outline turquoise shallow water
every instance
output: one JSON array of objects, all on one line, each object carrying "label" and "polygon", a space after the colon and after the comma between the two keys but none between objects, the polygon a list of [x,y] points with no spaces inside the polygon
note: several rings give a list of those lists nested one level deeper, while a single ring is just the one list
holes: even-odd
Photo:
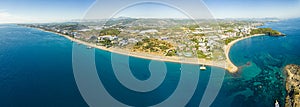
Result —
[{"label": "turquoise shallow water", "polygon": [[[300,24],[300,19],[292,19],[290,20],[284,20],[279,22],[269,23],[261,27],[270,27],[280,31],[288,35],[285,37],[275,37],[265,36],[255,37],[241,41],[235,44],[232,48],[230,52],[230,58],[234,64],[240,67],[240,71],[238,74],[232,75],[236,78],[228,80],[228,83],[224,82],[223,87],[229,89],[228,95],[234,95],[235,97],[232,104],[234,106],[272,106],[277,99],[283,106],[285,97],[285,77],[283,71],[283,67],[288,64],[300,64],[300,48],[299,44],[300,34],[300,29],[298,25]],[[229,83],[229,82],[238,83],[234,84]]]},{"label": "turquoise shallow water", "polygon": [[[88,106],[81,96],[74,79],[72,68],[72,42],[58,35],[37,30],[13,25],[0,25],[0,106]],[[234,107],[254,106],[256,107],[273,106],[276,99],[283,105],[285,96],[284,83],[284,76],[282,70],[283,66],[291,63],[300,64],[300,52],[299,47],[300,29],[298,26],[300,22],[299,18],[272,23],[268,23],[263,27],[271,27],[289,35],[285,37],[272,37],[264,36],[247,39],[239,42],[233,46],[230,52],[230,57],[233,62],[241,68],[240,72],[236,74],[230,74],[226,72],[221,89],[216,98],[211,106]],[[99,76],[103,84],[110,94],[116,99],[126,104],[134,106],[149,106],[161,102],[174,93],[174,89],[177,87],[180,75],[180,64],[166,62],[167,70],[166,78],[158,88],[148,93],[135,92],[128,89],[118,82],[113,73],[110,59],[111,53],[100,50],[95,50],[96,63]],[[200,71],[199,82],[196,91],[187,106],[198,106],[201,101],[210,79],[217,80],[222,77],[211,78],[212,73],[220,74],[224,73],[224,69],[209,66],[207,71]],[[130,57],[130,66],[132,73],[137,79],[144,80],[148,79],[151,75],[148,70],[149,60]],[[82,52],[87,50],[82,44]]]}]

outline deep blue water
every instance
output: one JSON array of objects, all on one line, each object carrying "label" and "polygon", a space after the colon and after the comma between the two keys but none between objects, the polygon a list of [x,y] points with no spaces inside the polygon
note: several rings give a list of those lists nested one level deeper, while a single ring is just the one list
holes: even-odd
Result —
[{"label": "deep blue water", "polygon": [[[73,43],[63,37],[54,34],[41,31],[35,29],[22,27],[15,25],[0,25],[0,106],[88,106],[81,96],[76,84],[73,73],[72,64],[72,47]],[[272,37],[266,36],[250,38],[239,42],[233,46],[230,53],[230,57],[233,62],[241,68],[240,72],[236,74],[231,74],[226,72],[221,90],[211,106],[220,106],[224,107],[229,106],[237,107],[252,106],[273,106],[276,99],[279,100],[280,104],[284,104],[285,93],[284,84],[284,76],[282,70],[283,66],[291,63],[300,64],[300,52],[299,48],[300,28],[298,27],[300,20],[294,19],[272,23],[268,23],[263,27],[271,27],[288,35],[285,37]],[[166,75],[166,80],[156,89],[148,93],[134,92],[121,85],[115,77],[111,67],[110,52],[99,50],[95,50],[96,63],[100,79],[108,92],[116,99],[126,104],[134,106],[149,106],[160,102],[168,98],[174,91],[178,84],[179,78],[181,74],[180,69],[180,64],[167,62],[166,64],[168,71]],[[224,70],[220,68],[212,67],[208,67],[207,71],[198,71],[200,72],[198,85],[194,94],[187,106],[198,106],[206,89],[212,73],[223,74]],[[151,76],[148,70],[149,60],[130,57],[130,67],[134,76],[141,80],[146,80]],[[89,51],[82,44],[82,51]],[[211,79],[217,80],[221,77]]]},{"label": "deep blue water", "polygon": [[66,106],[75,106],[86,105],[78,90],[73,77],[71,61],[72,43],[64,38],[51,33],[48,33],[33,29],[26,28],[14,25],[1,25],[0,32],[0,100],[0,104],[2,107],[9,106],[59,106],[57,105]]}]

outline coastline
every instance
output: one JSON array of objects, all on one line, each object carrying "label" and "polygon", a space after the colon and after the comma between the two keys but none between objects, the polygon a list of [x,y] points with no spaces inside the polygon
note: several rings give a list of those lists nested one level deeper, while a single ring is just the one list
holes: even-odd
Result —
[{"label": "coastline", "polygon": [[99,46],[95,44],[87,42],[70,37],[70,36],[54,32],[53,32],[38,28],[34,28],[42,31],[56,34],[64,37],[70,40],[71,41],[91,47],[96,48],[101,50],[119,54],[133,57],[151,60],[154,60],[168,62],[180,63],[189,64],[201,65],[212,66],[221,68],[225,69],[229,72],[231,73],[235,73],[238,71],[238,67],[233,64],[229,58],[229,52],[232,46],[239,41],[242,40],[253,37],[258,36],[262,36],[265,34],[258,34],[240,38],[235,40],[224,46],[224,51],[226,56],[226,60],[218,61],[210,60],[195,58],[189,58],[173,56],[172,57],[168,56],[156,55],[150,55],[149,53],[133,52],[127,49],[127,50],[122,49],[113,47],[107,48],[103,46]]},{"label": "coastline", "polygon": [[300,104],[300,93],[299,95],[300,87],[300,83],[298,82],[300,79],[300,66],[298,65],[293,64],[289,64],[284,67],[284,71],[286,75],[286,81],[285,88],[287,92],[287,94],[285,100],[286,103],[285,104],[286,107],[298,107]]},{"label": "coastline", "polygon": [[266,34],[256,34],[254,35],[247,36],[245,37],[239,38],[233,41],[226,45],[225,45],[224,49],[225,47],[224,51],[226,56],[226,62],[228,63],[227,68],[230,73],[234,73],[238,71],[238,67],[235,65],[233,63],[230,59],[229,57],[229,53],[232,46],[236,43],[242,40],[258,36],[263,36]]}]

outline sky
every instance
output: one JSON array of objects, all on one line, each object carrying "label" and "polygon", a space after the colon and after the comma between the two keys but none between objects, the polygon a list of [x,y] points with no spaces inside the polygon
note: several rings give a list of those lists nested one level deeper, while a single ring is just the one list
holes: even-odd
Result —
[{"label": "sky", "polygon": [[214,15],[219,18],[261,18],[268,17],[287,18],[292,18],[299,17],[300,15],[300,0],[205,0],[205,2]]},{"label": "sky", "polygon": [[179,10],[175,8],[170,7],[165,5],[157,4],[143,4],[141,5],[137,5],[133,6],[123,9],[118,13],[114,16],[112,16],[116,18],[119,17],[127,17],[144,18],[158,18],[156,17],[163,18],[189,18],[186,15]]},{"label": "sky", "polygon": [[40,22],[57,21],[61,21],[81,18],[81,17],[85,12],[92,4],[95,0],[0,0],[0,23],[23,22]]},{"label": "sky", "polygon": [[[0,0],[0,23],[12,23],[49,22],[53,22],[66,21],[74,19],[81,19],[96,0]],[[291,18],[300,17],[300,0],[203,0],[203,2],[207,7],[214,18],[263,18],[268,17],[287,18]],[[168,7],[161,5],[143,4],[132,7],[125,9],[116,16],[124,16],[145,18],[149,17],[154,18],[180,18],[185,16],[177,10],[173,8]],[[111,6],[115,6],[116,2],[111,2],[105,1],[106,5]],[[149,12],[150,9],[153,12]],[[177,0],[172,0],[175,2]]]}]

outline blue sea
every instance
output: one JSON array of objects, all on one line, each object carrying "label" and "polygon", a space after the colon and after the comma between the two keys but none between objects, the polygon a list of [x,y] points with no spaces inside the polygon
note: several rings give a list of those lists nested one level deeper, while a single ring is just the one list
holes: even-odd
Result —
[{"label": "blue sea", "polygon": [[[101,82],[109,94],[115,99],[127,105],[134,106],[150,106],[162,102],[167,99],[175,92],[174,90],[180,85],[181,65],[177,63],[165,62],[167,73],[160,75],[165,75],[165,79],[160,86],[149,92],[137,92],[124,87],[117,79],[113,71],[111,58],[112,54],[106,51],[95,49],[88,49],[83,45],[78,45],[59,35],[16,25],[0,25],[0,107],[15,106],[17,107],[28,106],[32,107],[67,106],[75,107],[80,106],[88,106],[81,94],[76,83],[73,71],[72,60],[73,49],[76,44],[83,52],[95,51],[95,63],[98,71],[97,72]],[[260,107],[273,106],[277,99],[282,107],[285,101],[285,77],[282,68],[288,64],[300,64],[300,29],[298,26],[300,23],[300,19],[290,19],[277,22],[271,22],[261,27],[270,27],[288,35],[285,37],[280,37],[260,36],[247,39],[237,42],[231,49],[230,54],[230,58],[240,69],[239,73],[231,74],[221,68],[213,67],[207,67],[206,71],[197,71],[198,82],[194,93],[186,105],[192,107],[206,104],[208,95],[214,95],[212,104],[207,104],[216,107]],[[146,80],[150,78],[149,66],[150,60],[131,57],[129,66],[134,77],[140,80]],[[193,77],[195,73],[187,73],[186,75]],[[189,84],[194,80],[188,80],[183,84]],[[218,82],[221,82],[221,87],[218,91]],[[192,67],[200,67],[197,65],[186,65]],[[214,88],[210,89],[208,88],[212,83]],[[181,93],[182,99],[186,93]],[[118,56],[124,56],[116,54]]]}]

